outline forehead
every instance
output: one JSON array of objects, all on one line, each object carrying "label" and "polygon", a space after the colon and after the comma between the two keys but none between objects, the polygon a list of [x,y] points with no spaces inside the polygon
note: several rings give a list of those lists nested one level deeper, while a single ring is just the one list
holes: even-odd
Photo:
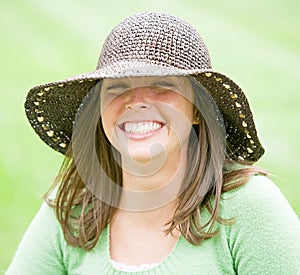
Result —
[{"label": "forehead", "polygon": [[129,85],[131,86],[129,87],[134,87],[151,86],[159,84],[166,84],[173,85],[178,88],[182,87],[187,88],[187,86],[190,83],[187,77],[183,76],[145,76],[143,77],[137,77],[115,78],[111,78],[103,79],[103,84],[104,86],[109,85],[109,84],[118,82],[119,83],[125,83]]}]

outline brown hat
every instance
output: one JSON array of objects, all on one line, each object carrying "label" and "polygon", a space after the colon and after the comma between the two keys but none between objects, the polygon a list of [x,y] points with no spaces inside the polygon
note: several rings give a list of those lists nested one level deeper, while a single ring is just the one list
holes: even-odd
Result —
[{"label": "brown hat", "polygon": [[57,151],[65,154],[71,139],[74,120],[78,109],[84,98],[96,83],[103,78],[117,78],[139,76],[190,75],[200,82],[212,96],[223,116],[226,131],[227,147],[227,152],[231,159],[252,162],[256,161],[263,155],[264,150],[259,141],[250,108],[244,93],[239,86],[225,75],[212,70],[208,50],[198,32],[188,23],[174,16],[158,13],[143,13],[129,17],[114,28],[108,36],[103,46],[96,70],[92,72],[78,75],[62,80],[33,87],[29,92],[25,104],[26,114],[32,126],[43,141]]}]

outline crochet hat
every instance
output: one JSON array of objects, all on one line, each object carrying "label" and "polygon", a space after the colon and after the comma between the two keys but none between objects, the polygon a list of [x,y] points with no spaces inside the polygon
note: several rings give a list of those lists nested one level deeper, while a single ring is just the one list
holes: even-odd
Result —
[{"label": "crochet hat", "polygon": [[140,76],[156,76],[179,75],[192,76],[204,86],[214,99],[223,117],[226,133],[227,153],[231,159],[250,162],[255,162],[263,155],[264,151],[257,136],[252,114],[247,100],[241,88],[225,75],[212,70],[208,50],[198,32],[188,23],[174,16],[158,13],[143,13],[129,17],[114,28],[108,36],[103,46],[99,59],[96,70],[88,73],[78,75],[62,80],[33,87],[28,93],[25,104],[26,114],[32,126],[36,132],[45,143],[57,151],[65,154],[71,139],[74,120],[77,112],[84,98],[100,79],[107,78],[116,78]]}]

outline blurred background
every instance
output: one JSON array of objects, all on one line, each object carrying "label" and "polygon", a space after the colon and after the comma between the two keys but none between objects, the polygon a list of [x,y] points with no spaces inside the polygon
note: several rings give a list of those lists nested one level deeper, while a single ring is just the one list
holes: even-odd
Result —
[{"label": "blurred background", "polygon": [[255,0],[249,1],[229,0],[225,1],[177,0],[145,0],[105,1],[89,0],[83,1],[37,0],[17,1],[1,0],[0,19],[0,132],[0,272],[6,269],[23,234],[42,202],[42,197],[49,187],[61,164],[62,156],[46,146],[32,130],[25,116],[23,105],[27,92],[32,86],[61,79],[69,76],[94,70],[96,66],[102,43],[112,28],[127,16],[144,11],[159,11],[174,14],[191,23],[201,34],[209,48],[214,69],[228,75],[243,87],[250,101],[261,140],[266,150],[266,155],[256,164],[267,168],[273,175],[273,179],[280,188],[296,212],[300,217],[300,190],[299,173],[300,139],[300,113],[299,109],[300,99],[300,32],[300,2],[296,0]]}]

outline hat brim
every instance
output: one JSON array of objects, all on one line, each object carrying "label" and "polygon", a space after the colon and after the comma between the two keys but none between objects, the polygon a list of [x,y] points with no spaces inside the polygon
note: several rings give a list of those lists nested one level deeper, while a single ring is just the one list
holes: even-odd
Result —
[{"label": "hat brim", "polygon": [[211,70],[190,70],[178,69],[136,61],[115,64],[111,64],[98,70],[88,73],[76,75],[66,79],[33,87],[28,93],[25,104],[26,114],[30,123],[36,132],[45,143],[60,153],[65,154],[69,145],[71,140],[74,120],[77,112],[84,98],[97,82],[105,78],[115,78],[148,76],[192,76],[209,92],[215,101],[223,117],[226,131],[227,147],[227,152],[230,158],[238,161],[255,162],[263,155],[264,150],[258,138],[251,110],[247,99],[241,88],[232,80],[225,75]]}]

